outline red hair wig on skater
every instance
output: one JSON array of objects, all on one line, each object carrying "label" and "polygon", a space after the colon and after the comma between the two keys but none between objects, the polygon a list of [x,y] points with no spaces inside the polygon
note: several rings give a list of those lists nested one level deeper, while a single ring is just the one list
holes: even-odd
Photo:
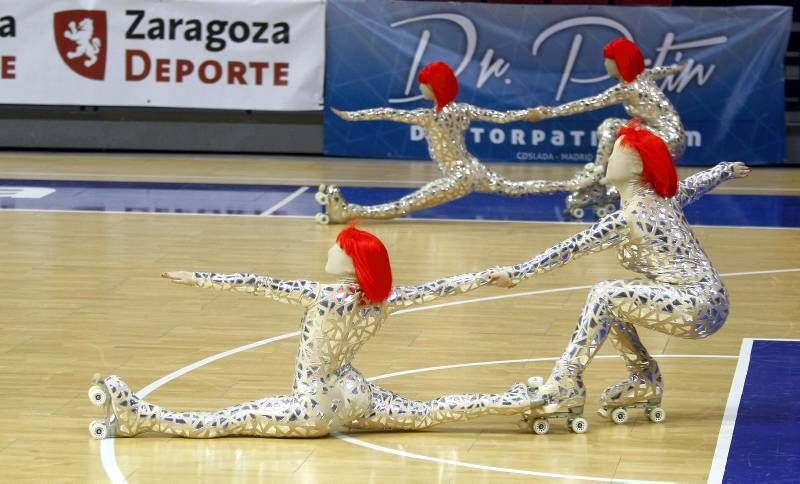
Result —
[{"label": "red hair wig on skater", "polygon": [[354,224],[350,224],[338,234],[336,241],[340,247],[353,261],[357,281],[368,301],[374,303],[380,303],[387,299],[391,291],[392,285],[392,273],[388,253],[383,243],[373,234],[356,228]]},{"label": "red hair wig on skater", "polygon": [[459,88],[457,79],[454,72],[449,65],[441,61],[436,61],[422,68],[419,74],[418,79],[420,84],[426,84],[430,86],[436,98],[436,110],[441,110],[456,98]]},{"label": "red hair wig on skater", "polygon": [[659,195],[666,198],[671,198],[676,194],[678,186],[678,178],[673,159],[666,144],[660,137],[643,127],[639,119],[635,119],[619,130],[619,135],[622,139],[620,143],[621,146],[631,148],[637,151],[642,161],[644,182],[648,185]]},{"label": "red hair wig on skater", "polygon": [[637,45],[633,42],[625,38],[618,38],[608,43],[605,47],[603,53],[605,59],[609,59],[614,61],[620,74],[625,82],[631,82],[643,71],[645,67],[643,54]]}]

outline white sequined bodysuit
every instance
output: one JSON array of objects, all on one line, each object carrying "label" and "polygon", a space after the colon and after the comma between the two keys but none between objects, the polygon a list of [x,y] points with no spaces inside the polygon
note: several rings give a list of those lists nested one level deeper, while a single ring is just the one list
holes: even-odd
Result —
[{"label": "white sequined bodysuit", "polygon": [[671,199],[662,198],[648,189],[641,189],[625,207],[603,218],[589,228],[552,247],[528,261],[512,267],[508,277],[515,281],[557,268],[580,256],[616,246],[620,264],[642,277],[633,279],[605,281],[595,284],[589,294],[570,342],[545,385],[550,393],[545,400],[565,408],[582,406],[585,400],[582,373],[607,337],[611,339],[628,366],[630,377],[604,391],[600,399],[603,405],[646,400],[660,401],[663,384],[658,366],[639,339],[635,325],[683,338],[705,338],[720,329],[727,318],[729,307],[727,292],[718,274],[684,217],[682,209],[721,182],[735,177],[732,163],[723,162],[711,169],[699,173],[681,182],[676,196]]},{"label": "white sequined bodysuit", "polygon": [[[682,122],[675,108],[657,84],[658,80],[681,71],[681,66],[675,65],[646,69],[630,82],[620,82],[600,94],[571,102],[556,107],[544,108],[544,118],[574,115],[618,104],[622,104],[631,118],[640,118],[646,127],[665,141],[675,159],[679,158],[685,150],[686,138]],[[609,118],[604,121],[598,129],[598,151],[596,161],[605,167],[619,129],[629,120],[618,118]],[[610,138],[610,144],[603,141]]]},{"label": "white sequined bodysuit", "polygon": [[469,419],[489,414],[520,414],[531,406],[527,386],[519,384],[501,394],[469,394],[444,396],[427,402],[415,401],[381,388],[365,379],[351,364],[359,349],[378,332],[391,313],[406,306],[425,303],[437,298],[464,293],[485,285],[490,281],[488,271],[440,279],[418,286],[396,287],[384,303],[360,305],[364,295],[356,282],[350,281],[328,284],[302,280],[282,281],[265,276],[238,274],[194,273],[196,286],[224,290],[234,290],[304,307],[292,392],[287,395],[269,397],[211,412],[179,412],[163,409],[136,396],[122,380],[110,375],[103,382],[110,396],[108,423],[113,436],[132,436],[145,432],[155,432],[193,438],[209,438],[236,435],[271,437],[313,437],[351,428],[386,430],[416,430],[443,423]]},{"label": "white sequined bodysuit", "polygon": [[418,190],[396,201],[372,206],[364,206],[346,202],[337,186],[326,187],[327,202],[326,209],[332,223],[341,223],[356,218],[389,219],[460,198],[474,191],[516,196],[574,190],[587,183],[588,175],[580,174],[570,180],[562,181],[535,180],[523,181],[512,181],[488,168],[468,152],[464,135],[473,121],[486,121],[496,123],[506,123],[526,120],[529,110],[502,112],[478,107],[468,104],[451,102],[440,110],[430,109],[401,110],[390,108],[379,108],[340,113],[341,118],[353,121],[386,120],[418,125],[424,129],[430,158],[437,163],[443,177],[427,184]]},{"label": "white sequined bodysuit", "polygon": [[[686,136],[680,117],[672,104],[657,84],[658,80],[681,71],[681,65],[674,65],[646,69],[630,82],[620,82],[600,94],[571,102],[555,107],[542,107],[544,119],[578,114],[618,104],[622,104],[629,115],[633,118],[640,118],[645,127],[664,140],[675,160],[684,154],[686,143]],[[595,162],[604,171],[621,127],[628,123],[629,119],[617,118],[606,118],[597,129],[597,147]],[[608,190],[596,183],[588,186],[583,186],[569,195],[566,202],[568,211],[584,207],[593,203],[600,205],[618,197],[616,190]],[[598,214],[603,215],[609,211],[605,209]]]}]

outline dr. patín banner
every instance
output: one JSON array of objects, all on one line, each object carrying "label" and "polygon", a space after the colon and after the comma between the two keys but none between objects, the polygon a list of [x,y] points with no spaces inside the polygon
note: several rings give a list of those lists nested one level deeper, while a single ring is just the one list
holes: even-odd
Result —
[{"label": "dr. pat\u00edn banner", "polygon": [[321,0],[195,0],[191,1],[95,0],[0,0],[0,103],[15,104],[105,105],[274,110],[321,110],[324,75],[324,31],[325,3]]},{"label": "dr. pat\u00edn banner", "polygon": [[[330,0],[328,7],[328,53],[326,77],[326,106],[346,110],[383,106],[405,109],[431,106],[420,97],[416,77],[422,67],[435,60],[447,61],[457,72],[460,84],[459,101],[502,110],[545,105],[553,106],[599,93],[613,85],[603,66],[603,46],[613,38],[628,37],[641,46],[649,67],[683,62],[686,69],[660,83],[684,120],[689,144],[681,164],[713,164],[723,160],[743,160],[754,164],[786,161],[784,113],[784,59],[791,23],[790,7],[735,7],[731,8],[517,5],[369,0]],[[542,122],[499,125],[474,123],[466,136],[470,149],[480,160],[586,162],[594,159],[595,129],[606,117],[629,117],[620,106]],[[427,148],[420,128],[391,122],[346,122],[325,110],[325,151],[331,155],[376,157],[427,158]]]}]

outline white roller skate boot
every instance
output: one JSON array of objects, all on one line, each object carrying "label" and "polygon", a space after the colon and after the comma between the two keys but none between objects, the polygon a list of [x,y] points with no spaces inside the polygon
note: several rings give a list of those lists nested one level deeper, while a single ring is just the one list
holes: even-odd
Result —
[{"label": "white roller skate boot", "polygon": [[99,440],[112,437],[123,436],[133,436],[149,430],[149,425],[156,414],[160,411],[159,407],[142,402],[130,389],[127,384],[117,377],[112,375],[102,379],[98,373],[93,379],[88,392],[90,400],[94,405],[104,407],[107,417],[103,420],[96,420],[90,423],[89,430],[93,437]]},{"label": "white roller skate boot", "polygon": [[93,420],[89,425],[89,431],[93,438],[100,440],[108,438],[112,438],[116,436],[116,419],[111,404],[111,396],[102,378],[99,374],[95,374],[88,390],[88,396],[91,403],[95,406],[104,408],[105,413],[105,418],[102,420]]},{"label": "white roller skate boot", "polygon": [[347,203],[342,194],[340,188],[334,185],[327,185],[321,184],[315,196],[315,200],[323,207],[323,212],[316,214],[315,218],[318,223],[327,225],[332,223],[335,224],[344,223],[349,220],[347,209]]},{"label": "white roller skate boot", "polygon": [[[579,434],[585,433],[588,429],[588,421],[582,416],[586,399],[585,388],[580,378],[573,381],[568,381],[557,378],[545,385],[543,378],[539,377],[531,377],[528,381],[528,387],[532,394],[532,402],[530,411],[525,412],[523,419],[534,433],[541,435],[547,434],[550,429],[550,421],[555,420],[565,420],[568,429],[572,432]],[[564,386],[559,382],[563,380]]]},{"label": "white roller skate boot", "polygon": [[666,412],[661,406],[663,391],[663,381],[657,364],[652,362],[649,369],[637,370],[627,378],[616,384],[609,387],[601,394],[598,414],[609,419],[616,424],[625,424],[628,420],[628,410],[632,408],[643,408],[646,416],[652,423],[662,423],[666,417]]}]

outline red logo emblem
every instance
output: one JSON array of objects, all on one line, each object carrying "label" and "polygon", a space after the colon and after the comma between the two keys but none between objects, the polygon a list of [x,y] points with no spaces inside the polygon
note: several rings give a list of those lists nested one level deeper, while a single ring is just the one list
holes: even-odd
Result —
[{"label": "red logo emblem", "polygon": [[54,32],[56,44],[61,57],[68,66],[79,75],[96,80],[103,80],[105,75],[107,40],[107,19],[105,11],[78,10],[55,12],[54,19]]}]

